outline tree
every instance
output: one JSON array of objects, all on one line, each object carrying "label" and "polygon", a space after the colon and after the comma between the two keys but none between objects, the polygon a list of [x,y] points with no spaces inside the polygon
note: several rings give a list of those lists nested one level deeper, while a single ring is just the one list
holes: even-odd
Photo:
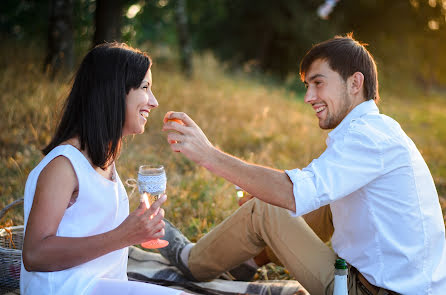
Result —
[{"label": "tree", "polygon": [[192,71],[193,73],[191,56],[192,54],[192,49],[188,31],[187,16],[185,4],[185,0],[177,0],[175,10],[175,16],[179,45],[181,65],[183,73],[188,77],[192,77]]},{"label": "tree", "polygon": [[69,71],[72,70],[74,63],[73,40],[73,18],[72,14],[73,10],[73,0],[52,0],[50,4],[50,13],[48,29],[47,52],[44,64],[44,70],[54,77],[60,69]]},{"label": "tree", "polygon": [[289,72],[297,72],[300,59],[312,44],[328,38],[335,32],[335,28],[329,23],[320,19],[317,15],[318,2],[310,0],[291,1],[283,0],[270,1],[266,0],[258,0],[254,3],[249,0],[220,0],[210,1],[190,0],[192,7],[191,11],[192,15],[191,27],[195,34],[194,38],[197,48],[204,50],[212,49],[220,59],[227,61],[236,66],[246,65],[246,69],[272,73],[285,79]]},{"label": "tree", "polygon": [[123,0],[114,0],[110,1],[104,0],[96,0],[95,19],[95,31],[93,39],[93,46],[106,42],[119,41],[121,40],[121,29],[123,13],[123,8],[124,4]]}]

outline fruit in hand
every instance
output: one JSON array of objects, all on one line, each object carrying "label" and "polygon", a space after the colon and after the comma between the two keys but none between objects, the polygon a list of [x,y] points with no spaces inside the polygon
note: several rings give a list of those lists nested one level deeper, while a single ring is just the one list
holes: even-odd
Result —
[{"label": "fruit in hand", "polygon": [[172,118],[167,118],[169,117],[171,113],[172,113],[174,112],[170,111],[169,112],[168,111],[164,117],[163,122],[166,123],[169,121],[173,121],[179,124],[184,125],[185,125],[180,119]]},{"label": "fruit in hand", "polygon": [[[166,123],[169,121],[173,121],[181,125],[186,125],[179,119],[173,118],[169,118],[170,114],[174,112],[170,111],[169,112],[168,111],[164,117],[163,122]],[[174,140],[169,140],[170,145],[171,144],[174,144],[178,142]]]},{"label": "fruit in hand", "polygon": [[183,121],[182,121],[179,119],[169,119],[166,121],[173,121],[179,123],[180,125],[184,125]]}]

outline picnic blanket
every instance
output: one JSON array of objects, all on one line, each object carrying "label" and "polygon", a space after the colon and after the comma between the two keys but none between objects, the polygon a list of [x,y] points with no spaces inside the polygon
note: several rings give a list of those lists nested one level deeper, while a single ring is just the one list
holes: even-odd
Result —
[{"label": "picnic blanket", "polygon": [[228,276],[223,275],[222,278],[216,279],[209,282],[192,282],[183,277],[180,271],[159,254],[142,250],[136,247],[129,247],[128,274],[129,280],[140,281],[166,286],[196,294],[207,295],[221,295],[244,294],[273,295],[307,295],[309,294],[302,286],[299,282],[290,280],[282,280],[243,282],[239,281],[227,280]]}]

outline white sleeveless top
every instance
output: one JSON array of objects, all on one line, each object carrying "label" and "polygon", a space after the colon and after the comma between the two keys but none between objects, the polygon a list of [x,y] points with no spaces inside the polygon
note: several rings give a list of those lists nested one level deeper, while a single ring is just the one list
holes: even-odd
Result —
[{"label": "white sleeveless top", "polygon": [[[58,156],[63,156],[70,160],[78,179],[79,187],[79,193],[75,203],[66,210],[58,228],[56,235],[66,237],[85,237],[100,234],[112,230],[122,223],[129,213],[129,206],[127,194],[115,168],[116,182],[108,180],[96,172],[81,152],[71,145],[63,145],[55,148],[47,155],[43,159],[36,168],[32,170],[27,179],[24,196],[24,225],[26,226],[32,205],[37,182],[40,173],[49,162]],[[25,270],[22,259],[20,286],[21,294],[85,294],[98,278],[102,278],[123,280],[127,281],[127,272],[128,248],[123,248],[77,266],[65,270],[52,272],[29,272]]]}]

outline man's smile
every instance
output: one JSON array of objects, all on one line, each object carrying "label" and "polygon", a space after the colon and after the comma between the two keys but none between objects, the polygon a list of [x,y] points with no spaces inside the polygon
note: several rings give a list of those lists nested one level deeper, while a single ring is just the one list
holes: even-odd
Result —
[{"label": "man's smile", "polygon": [[315,109],[316,113],[319,113],[326,109],[326,106],[321,106]]}]

